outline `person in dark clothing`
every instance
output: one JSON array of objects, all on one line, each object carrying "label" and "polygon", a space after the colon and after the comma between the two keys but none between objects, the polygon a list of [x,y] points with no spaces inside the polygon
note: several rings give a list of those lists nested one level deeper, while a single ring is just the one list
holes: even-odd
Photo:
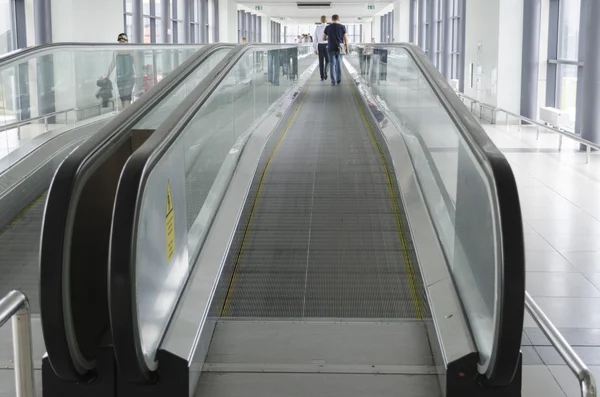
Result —
[{"label": "person in dark clothing", "polygon": [[108,107],[109,100],[113,98],[112,91],[113,87],[110,79],[102,78],[97,81],[97,85],[99,89],[96,94],[96,98],[102,100],[102,107]]},{"label": "person in dark clothing", "polygon": [[334,14],[332,17],[332,23],[325,28],[323,36],[323,40],[327,40],[328,44],[327,47],[329,55],[331,82],[332,85],[340,84],[342,75],[341,62],[341,49],[346,54],[349,50],[347,31],[345,26],[340,23],[338,14]]},{"label": "person in dark clothing", "polygon": [[[120,97],[123,108],[127,107],[131,104],[132,98],[132,94],[135,82],[134,58],[128,51],[118,51],[110,66],[106,78],[109,78],[113,70],[116,68],[117,79],[116,79]],[[124,32],[118,35],[118,43],[128,43],[128,37]]]}]

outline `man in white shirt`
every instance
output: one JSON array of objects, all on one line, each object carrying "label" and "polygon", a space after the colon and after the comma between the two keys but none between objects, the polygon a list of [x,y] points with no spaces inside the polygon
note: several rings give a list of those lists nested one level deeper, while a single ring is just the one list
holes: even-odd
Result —
[{"label": "man in white shirt", "polygon": [[327,50],[327,40],[323,40],[324,31],[327,26],[327,17],[323,15],[321,18],[321,24],[317,26],[315,31],[313,45],[314,49],[314,53],[319,56],[319,66],[321,81],[327,80],[327,71],[329,62],[329,58]]}]

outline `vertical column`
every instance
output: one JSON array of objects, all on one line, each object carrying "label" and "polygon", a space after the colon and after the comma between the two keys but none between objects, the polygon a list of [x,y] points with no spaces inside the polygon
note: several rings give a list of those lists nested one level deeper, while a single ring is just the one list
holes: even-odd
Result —
[{"label": "vertical column", "polygon": [[455,0],[459,2],[459,31],[460,29],[459,39],[459,91],[465,93],[465,85],[466,73],[465,69],[466,59],[466,27],[467,21],[466,4],[466,0]]},{"label": "vertical column", "polygon": [[411,43],[415,43],[416,34],[415,29],[415,24],[416,0],[408,0],[410,1],[409,12],[409,42]]},{"label": "vertical column", "polygon": [[441,46],[442,56],[442,60],[441,71],[448,81],[451,79],[452,46],[452,30],[453,2],[446,0],[443,5],[442,16],[443,22],[442,29],[443,29]]},{"label": "vertical column", "polygon": [[35,45],[47,44],[52,42],[52,33],[51,0],[34,0],[34,9],[35,41]]},{"label": "vertical column", "polygon": [[[184,28],[184,43],[191,43],[191,1],[198,1],[196,0],[185,0],[184,2],[183,19],[182,17]],[[181,16],[182,10],[178,10],[178,20]]]},{"label": "vertical column", "polygon": [[237,25],[238,29],[238,43],[241,43],[241,39],[243,35],[243,15],[244,11],[243,10],[239,10],[237,11],[238,21]]},{"label": "vertical column", "polygon": [[219,9],[220,5],[221,4],[219,0],[212,0],[213,7],[212,8],[212,14],[213,18],[212,31],[213,42],[215,42],[215,43],[220,41],[220,29],[221,23],[219,19],[220,17],[220,13]]},{"label": "vertical column", "polygon": [[257,16],[257,42],[261,43],[262,41],[262,16]]},{"label": "vertical column", "polygon": [[251,38],[251,14],[248,12],[246,12],[245,15],[245,30],[244,34],[246,37],[248,42],[250,42]]},{"label": "vertical column", "polygon": [[388,21],[387,14],[384,14],[382,17],[382,42],[387,43],[388,41],[388,36],[389,32],[388,25]]},{"label": "vertical column", "polygon": [[[161,0],[161,27],[160,25],[162,41],[164,43],[169,43],[169,26],[171,23],[171,17],[170,13],[171,5],[171,1],[177,1],[175,0]],[[167,58],[166,56],[162,58]]]},{"label": "vertical column", "polygon": [[425,24],[426,18],[426,2],[429,0],[418,0],[418,43],[419,47],[424,50],[426,47],[426,41],[425,43],[426,35],[426,28]]},{"label": "vertical column", "polygon": [[[585,60],[582,70],[582,94],[578,100],[577,118],[581,120],[581,136],[586,139],[596,143],[600,142],[600,105],[600,48],[598,48],[598,37],[600,37],[600,23],[598,23],[600,16],[600,2],[593,0],[585,0],[582,2],[581,17],[585,18],[584,47]],[[580,32],[580,41],[582,36]]]},{"label": "vertical column", "polygon": [[426,18],[428,19],[428,30],[427,34],[428,48],[428,55],[433,64],[437,66],[436,59],[436,52],[437,32],[436,13],[437,5],[436,7],[437,0],[426,0],[428,1]]},{"label": "vertical column", "polygon": [[257,15],[253,14],[252,17],[252,25],[253,29],[252,42],[257,42],[258,35],[257,30]]},{"label": "vertical column", "polygon": [[[581,0],[579,28],[578,53],[578,62],[583,63],[586,59],[586,43],[588,40],[588,25],[590,21],[587,16],[590,11],[590,6],[589,2],[595,0]],[[582,134],[583,115],[584,89],[583,67],[579,66],[577,73],[576,117],[575,124],[575,133]],[[554,65],[554,85],[552,88],[552,100],[553,106],[556,106],[556,94],[558,91],[557,87],[559,83],[558,79],[559,69],[558,65]],[[556,0],[557,15],[556,20],[560,25],[560,1]],[[558,59],[558,44],[554,51],[555,57],[552,59]],[[556,39],[558,43],[558,31],[560,27],[557,26]],[[581,149],[585,149],[582,144]]]},{"label": "vertical column", "polygon": [[132,30],[131,34],[130,41],[134,43],[143,43],[144,36],[143,25],[143,5],[142,0],[132,0]]},{"label": "vertical column", "polygon": [[393,36],[396,42],[410,42],[410,35],[411,17],[410,8],[411,0],[398,0],[394,3],[393,24]]},{"label": "vertical column", "polygon": [[533,119],[537,119],[537,100],[539,64],[540,31],[541,17],[541,0],[527,0],[523,2],[523,39],[522,58],[521,81],[521,115]]},{"label": "vertical column", "polygon": [[398,39],[396,35],[395,34],[395,14],[397,13],[395,9],[394,9],[389,13],[390,23],[390,42],[394,42]]}]

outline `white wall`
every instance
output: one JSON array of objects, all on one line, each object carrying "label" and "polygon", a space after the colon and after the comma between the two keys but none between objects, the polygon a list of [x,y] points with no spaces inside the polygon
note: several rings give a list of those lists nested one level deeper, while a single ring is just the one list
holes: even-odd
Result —
[{"label": "white wall", "polygon": [[370,42],[372,41],[370,40],[374,37],[372,34],[372,22],[363,22],[362,25],[363,25],[362,36],[361,40],[363,43]]},{"label": "white wall", "polygon": [[393,3],[394,13],[394,19],[393,23],[394,29],[393,35],[395,42],[409,42],[410,16],[410,0],[398,0]]},{"label": "white wall", "polygon": [[238,39],[237,34],[238,27],[237,26],[237,12],[238,8],[236,2],[232,0],[218,0],[219,8],[219,41],[224,42],[237,43]]},{"label": "white wall", "polygon": [[375,38],[375,42],[379,43],[380,41],[381,43],[381,20],[380,15],[376,15],[373,17],[372,26],[372,32],[371,36]]},{"label": "white wall", "polygon": [[498,69],[498,92],[497,103],[499,107],[513,112],[520,113],[522,58],[523,26],[523,2],[528,0],[501,0],[499,3],[499,30]]},{"label": "white wall", "polygon": [[[475,1],[467,1],[466,13],[465,68],[465,94],[474,97],[482,102],[516,112],[520,112],[520,101],[522,46],[523,0],[497,0]],[[470,76],[471,64],[473,65],[473,86],[471,86]]]},{"label": "white wall", "polygon": [[123,23],[123,0],[104,0],[100,1],[90,0],[52,0],[51,5],[52,27],[52,42],[99,42],[116,43],[118,34],[122,32],[124,28]]}]

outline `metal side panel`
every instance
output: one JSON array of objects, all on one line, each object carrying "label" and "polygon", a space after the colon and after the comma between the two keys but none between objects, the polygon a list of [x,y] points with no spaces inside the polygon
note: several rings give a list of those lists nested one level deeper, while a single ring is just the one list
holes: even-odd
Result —
[{"label": "metal side panel", "polygon": [[238,160],[236,169],[224,195],[210,229],[205,239],[193,271],[183,292],[162,343],[160,349],[187,360],[189,367],[189,390],[194,391],[199,379],[215,325],[219,316],[209,312],[216,293],[216,289],[221,275],[224,271],[225,262],[238,221],[266,143],[279,124],[285,124],[290,113],[285,111],[295,102],[299,92],[316,67],[312,65],[291,89],[270,109],[269,113],[249,137]]},{"label": "metal side panel", "polygon": [[[426,290],[435,330],[430,336],[434,353],[434,358],[439,359],[439,365],[445,365],[477,352],[460,299],[456,290],[427,207],[421,193],[418,180],[401,132],[396,127],[392,116],[385,114],[391,121],[378,130],[389,149],[406,210],[416,252]],[[364,82],[349,63],[345,61],[345,66],[354,77],[363,101],[377,102]],[[369,117],[374,118],[369,111]],[[441,385],[446,382],[441,379]],[[384,111],[382,106],[379,111]]]}]

